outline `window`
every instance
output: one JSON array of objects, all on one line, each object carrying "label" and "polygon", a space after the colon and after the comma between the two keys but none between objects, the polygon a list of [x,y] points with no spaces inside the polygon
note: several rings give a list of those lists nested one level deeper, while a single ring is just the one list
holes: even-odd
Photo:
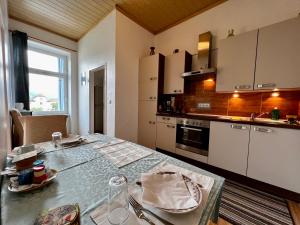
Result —
[{"label": "window", "polygon": [[29,76],[29,85],[30,103],[30,107],[31,111],[40,113],[44,112],[48,113],[55,112],[67,112],[67,101],[66,103],[67,95],[67,57],[64,55],[57,54],[49,49],[39,48],[35,46],[31,46],[29,42],[28,56]]}]

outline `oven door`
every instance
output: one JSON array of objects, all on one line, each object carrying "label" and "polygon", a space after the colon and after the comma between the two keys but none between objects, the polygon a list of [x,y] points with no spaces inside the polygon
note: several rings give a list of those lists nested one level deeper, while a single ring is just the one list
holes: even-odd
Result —
[{"label": "oven door", "polygon": [[181,149],[184,150],[192,152],[206,156],[208,156],[209,136],[209,128],[196,127],[187,125],[177,124],[176,141],[176,147]]}]

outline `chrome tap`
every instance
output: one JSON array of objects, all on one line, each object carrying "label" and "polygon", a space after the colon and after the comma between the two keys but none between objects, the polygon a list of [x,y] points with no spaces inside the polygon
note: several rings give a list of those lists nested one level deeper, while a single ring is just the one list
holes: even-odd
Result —
[{"label": "chrome tap", "polygon": [[262,112],[262,113],[256,116],[256,113],[251,113],[250,120],[253,121],[257,118],[259,118],[264,115],[268,115],[271,113],[267,112]]}]

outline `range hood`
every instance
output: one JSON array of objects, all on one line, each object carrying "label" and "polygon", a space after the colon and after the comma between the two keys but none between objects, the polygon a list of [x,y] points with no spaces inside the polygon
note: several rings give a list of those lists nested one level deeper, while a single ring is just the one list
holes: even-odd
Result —
[{"label": "range hood", "polygon": [[183,78],[185,77],[198,76],[207,74],[214,73],[217,71],[216,68],[205,68],[207,69],[202,69],[195,71],[188,72],[184,73],[181,75]]},{"label": "range hood", "polygon": [[192,60],[192,71],[186,72],[182,74],[182,78],[194,76],[199,76],[211,73],[215,73],[216,72],[216,68],[212,68],[211,65],[211,56],[212,40],[212,36],[210,32],[207,32],[199,35],[198,50],[198,54],[193,55]]}]

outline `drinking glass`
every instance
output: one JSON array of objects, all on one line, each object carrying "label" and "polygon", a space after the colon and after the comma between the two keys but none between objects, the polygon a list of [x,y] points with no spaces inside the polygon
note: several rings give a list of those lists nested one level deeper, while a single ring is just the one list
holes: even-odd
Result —
[{"label": "drinking glass", "polygon": [[117,175],[117,176],[111,178],[109,182],[109,186],[108,207],[108,212],[107,217],[110,224],[115,225],[120,225],[125,223],[129,216],[129,211],[128,190],[127,178],[125,176],[121,175]]},{"label": "drinking glass", "polygon": [[61,144],[62,140],[62,133],[60,132],[54,132],[52,135],[52,141],[54,145],[55,148],[62,148]]}]

